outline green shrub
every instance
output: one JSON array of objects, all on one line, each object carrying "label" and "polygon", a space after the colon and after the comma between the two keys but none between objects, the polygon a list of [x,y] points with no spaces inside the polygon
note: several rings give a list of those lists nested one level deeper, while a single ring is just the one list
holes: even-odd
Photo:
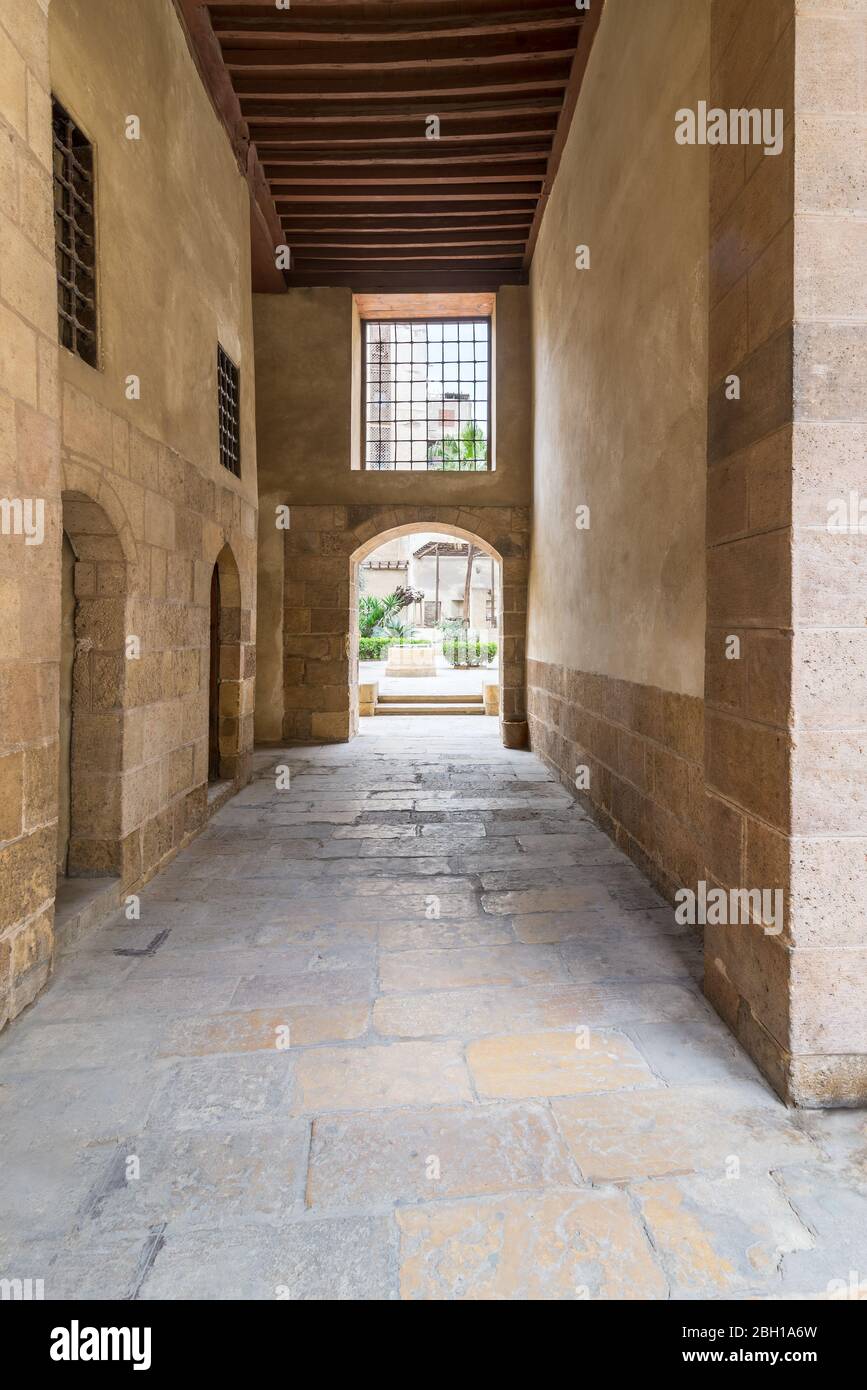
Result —
[{"label": "green shrub", "polygon": [[468,641],[446,639],[443,643],[443,655],[452,667],[471,668],[483,666],[489,664],[497,654],[497,644],[489,641],[483,642],[477,636],[474,640],[472,636]]},{"label": "green shrub", "polygon": [[359,637],[359,660],[379,660],[390,644],[390,639],[386,637]]}]

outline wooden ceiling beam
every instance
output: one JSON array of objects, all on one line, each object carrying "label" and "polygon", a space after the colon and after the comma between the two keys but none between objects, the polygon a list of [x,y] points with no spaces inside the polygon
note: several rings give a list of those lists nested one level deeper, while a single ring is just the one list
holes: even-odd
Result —
[{"label": "wooden ceiling beam", "polygon": [[343,45],[297,42],[293,35],[281,43],[274,40],[264,46],[223,47],[224,61],[230,72],[247,73],[254,70],[288,72],[294,77],[308,72],[391,73],[403,70],[473,66],[478,69],[518,62],[543,62],[560,59],[571,61],[580,24],[570,28],[538,34],[534,32],[474,38],[433,39],[421,37],[385,44],[381,40]]},{"label": "wooden ceiling beam", "polygon": [[438,217],[434,214],[414,214],[405,209],[380,216],[364,209],[334,214],[327,212],[309,220],[316,225],[312,228],[307,221],[298,226],[298,212],[288,209],[283,215],[281,238],[313,231],[324,235],[345,229],[348,235],[363,234],[376,235],[382,232],[396,232],[410,237],[420,232],[437,232],[462,233],[469,230],[474,231],[508,230],[523,239],[528,235],[532,219],[532,212],[522,213],[518,216],[496,211],[487,217],[475,210],[471,216],[458,217],[452,214]]},{"label": "wooden ceiling beam", "polygon": [[[484,204],[475,210],[466,202],[455,202],[433,197],[429,201],[402,205],[398,203],[384,204],[376,208],[376,212],[390,214],[396,217],[427,216],[440,214],[444,212],[463,212],[486,211]],[[323,214],[345,219],[353,216],[363,219],[368,217],[371,211],[370,207],[358,202],[335,201],[322,207]],[[512,204],[507,208],[492,209],[503,215],[516,211],[533,217],[537,199],[533,197],[520,203]],[[283,206],[296,200],[283,198],[278,200]],[[299,198],[298,203],[302,204],[307,200]]]},{"label": "wooden ceiling beam", "polygon": [[290,107],[295,103],[311,98],[321,101],[335,100],[390,101],[393,97],[427,102],[430,110],[439,111],[432,103],[442,98],[461,96],[488,103],[512,94],[565,89],[569,79],[570,63],[557,60],[535,64],[521,64],[485,69],[486,81],[477,68],[455,69],[410,68],[400,72],[385,72],[363,71],[357,75],[345,74],[330,76],[326,73],[315,77],[293,76],[290,84],[285,78],[255,74],[235,74],[234,86],[248,119],[259,113],[250,110],[247,103],[251,97],[261,100],[271,97]]},{"label": "wooden ceiling beam", "polygon": [[328,187],[313,185],[296,185],[286,189],[274,188],[274,199],[279,208],[290,203],[307,204],[341,202],[349,205],[381,203],[393,204],[426,202],[442,195],[457,202],[481,202],[531,199],[534,206],[537,195],[533,189],[518,183],[495,183],[491,184],[459,184],[440,187],[430,184],[403,188],[392,185],[371,185],[357,191],[352,186]]},{"label": "wooden ceiling beam", "polygon": [[518,164],[492,165],[482,161],[445,167],[426,165],[420,169],[417,165],[383,164],[356,166],[344,164],[323,166],[295,165],[282,167],[265,165],[264,170],[274,193],[302,185],[318,189],[322,186],[340,188],[363,187],[367,185],[388,184],[398,188],[420,185],[461,183],[470,180],[483,184],[499,182],[505,178],[512,182],[541,183],[545,174],[546,160]]},{"label": "wooden ceiling beam", "polygon": [[450,274],[496,273],[501,274],[521,274],[521,255],[508,261],[462,260],[458,261],[417,259],[403,262],[398,265],[392,262],[370,263],[355,267],[349,262],[310,261],[298,264],[295,275],[327,276],[329,284],[333,276],[343,274],[371,274],[380,273],[384,275],[413,276],[431,273]]},{"label": "wooden ceiling beam", "polygon": [[528,144],[508,145],[444,145],[441,141],[423,142],[419,149],[404,146],[359,148],[334,146],[318,147],[312,150],[289,150],[273,149],[265,143],[257,147],[264,168],[274,170],[276,176],[285,166],[308,169],[344,167],[351,169],[364,168],[369,165],[406,166],[416,168],[430,164],[446,163],[450,165],[483,162],[489,165],[511,165],[520,161],[541,161],[547,165],[551,145]]},{"label": "wooden ceiling beam", "polygon": [[214,29],[224,46],[247,40],[331,43],[352,46],[376,41],[387,44],[408,39],[416,40],[520,34],[574,29],[584,18],[571,3],[534,12],[516,9],[477,15],[432,17],[429,8],[426,16],[400,20],[397,16],[351,24],[345,19],[321,17],[303,13],[297,4],[290,10],[279,13],[272,7],[262,7],[248,16],[214,11]]},{"label": "wooden ceiling beam", "polygon": [[286,273],[289,287],[312,287],[323,286],[351,288],[357,292],[406,293],[435,292],[455,293],[473,291],[496,291],[504,284],[527,284],[527,273],[522,268],[494,271],[480,263],[476,268],[425,271],[407,266],[390,272],[382,268],[374,270],[369,268],[326,273],[322,270]]},{"label": "wooden ceiling beam", "polygon": [[382,217],[361,214],[354,218],[320,216],[303,219],[293,214],[285,214],[283,221],[283,234],[298,237],[313,235],[332,239],[336,237],[376,241],[381,237],[416,238],[421,235],[462,237],[471,234],[478,236],[504,235],[523,240],[529,231],[532,218],[529,213],[518,218],[507,214],[484,215],[475,213],[467,217],[454,215],[408,219],[399,214]]},{"label": "wooden ceiling beam", "polygon": [[482,259],[520,265],[525,245],[521,243],[516,245],[486,245],[482,243],[470,246],[444,247],[419,246],[366,248],[348,247],[327,247],[321,244],[311,247],[292,246],[292,265],[301,268],[303,263],[323,261],[349,263],[368,261],[400,262],[413,259],[418,260],[455,261]]},{"label": "wooden ceiling beam", "polygon": [[547,153],[554,130],[553,121],[546,117],[532,119],[526,118],[518,124],[534,129],[506,128],[506,122],[478,120],[476,127],[459,130],[444,120],[439,141],[427,141],[423,134],[424,125],[420,119],[400,125],[344,125],[328,123],[310,125],[280,124],[251,127],[251,135],[263,159],[272,162],[277,158],[287,158],[291,163],[295,154],[368,153],[374,159],[381,150],[384,158],[400,150],[409,158],[418,154],[425,158],[427,151],[458,154],[476,147],[478,141],[485,138],[492,157],[501,149],[508,150],[514,142],[524,140],[531,148],[533,143],[542,142]]},{"label": "wooden ceiling beam", "polygon": [[[307,126],[318,133],[318,127],[339,124],[353,128],[374,123],[377,130],[412,121],[414,137],[424,136],[425,124],[430,107],[426,104],[417,103],[362,104],[347,101],[342,109],[336,102],[309,102],[304,106],[286,101],[281,105],[277,99],[258,102],[246,97],[244,104],[248,120],[268,125],[276,123],[297,127]],[[469,122],[472,138],[478,138],[476,128],[479,122],[496,119],[504,133],[512,133],[525,118],[543,117],[556,123],[562,98],[541,92],[538,96],[470,100],[465,97],[441,97],[436,111],[441,121],[441,138],[458,131],[462,123]]]},{"label": "wooden ceiling beam", "polygon": [[456,232],[446,230],[439,232],[386,233],[380,232],[357,233],[320,231],[315,233],[297,231],[293,233],[289,244],[293,252],[312,251],[320,248],[332,251],[343,248],[361,251],[380,249],[384,250],[425,246],[434,247],[519,246],[522,255],[527,228],[520,227],[510,231],[493,229]]},{"label": "wooden ceiling beam", "polygon": [[[387,23],[423,24],[448,21],[461,23],[493,17],[497,18],[503,14],[503,0],[291,0],[291,12],[283,11],[280,16],[290,14],[294,21],[316,26],[325,21],[359,27],[372,23],[383,22],[383,3],[387,3]],[[206,0],[214,19],[224,20],[259,15],[273,23],[277,6],[260,0]],[[525,19],[533,15],[562,9],[560,4],[552,4],[552,0],[524,0],[519,8],[520,16]],[[515,0],[506,0],[511,11],[516,9]],[[574,11],[574,0],[568,0],[568,8]]]}]

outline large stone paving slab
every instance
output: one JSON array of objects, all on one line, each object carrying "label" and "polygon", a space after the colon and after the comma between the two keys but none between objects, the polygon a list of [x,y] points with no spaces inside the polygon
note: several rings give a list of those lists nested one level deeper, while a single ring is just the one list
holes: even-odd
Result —
[{"label": "large stone paving slab", "polygon": [[581,1029],[578,1033],[559,1032],[487,1038],[472,1042],[467,1049],[467,1059],[477,1092],[482,1097],[517,1098],[531,1096],[563,1096],[656,1085],[654,1074],[631,1042],[613,1031],[601,1032]]},{"label": "large stone paving slab", "polygon": [[283,1050],[316,1043],[351,1040],[365,1033],[369,1025],[370,1009],[364,1002],[326,1005],[288,1005],[283,1008],[228,1012],[204,1017],[194,1016],[175,1020],[160,1041],[158,1055],[172,1057]]},{"label": "large stone paving slab", "polygon": [[798,1252],[813,1250],[814,1239],[771,1176],[765,1173],[667,1178],[640,1184],[633,1189],[656,1251],[671,1284],[671,1297],[681,1299],[704,1299],[775,1295],[782,1292],[781,1272],[788,1259]]},{"label": "large stone paving slab", "polygon": [[377,1109],[383,1106],[446,1103],[473,1099],[462,1048],[458,1044],[447,1042],[403,1042],[385,1046],[378,1046],[311,1049],[300,1054],[297,1060],[295,1113],[313,1113],[337,1110]]},{"label": "large stone paving slab", "polygon": [[313,1125],[307,1197],[315,1209],[418,1201],[540,1189],[572,1183],[573,1174],[567,1150],[547,1108],[537,1103],[517,1105],[466,1105],[458,1108],[410,1109],[316,1118]]},{"label": "large stone paving slab", "polygon": [[541,1196],[519,1196],[398,1210],[401,1297],[408,1299],[493,1300],[581,1300],[591,1298],[636,1299],[665,1298],[667,1286],[644,1231],[624,1194],[608,1191],[551,1191]]},{"label": "large stone paving slab", "polygon": [[259,1224],[175,1234],[170,1229],[138,1295],[141,1299],[222,1300],[247,1299],[284,1301],[313,1300],[382,1300],[397,1296],[391,1221],[382,1216],[298,1220],[276,1226]]},{"label": "large stone paving slab", "polygon": [[103,1162],[103,1171],[79,1205],[77,1226],[99,1237],[117,1233],[145,1232],[162,1223],[171,1223],[172,1229],[199,1228],[213,1229],[226,1222],[263,1219],[275,1220],[303,1213],[309,1130],[304,1122],[295,1120],[260,1128],[210,1128],[202,1130],[150,1131],[124,1139]]},{"label": "large stone paving slab", "polygon": [[519,945],[490,946],[440,950],[409,950],[396,953],[383,952],[380,961],[380,985],[383,993],[447,989],[464,986],[544,984],[565,983],[569,976],[560,955],[550,948]]},{"label": "large stone paving slab", "polygon": [[770,1169],[819,1157],[814,1143],[795,1124],[789,1114],[756,1085],[742,1088],[667,1088],[553,1101],[553,1109],[569,1147],[584,1177],[596,1182],[621,1181],[649,1176],[699,1171],[719,1175],[748,1169]]},{"label": "large stone paving slab", "polygon": [[[255,782],[214,816],[204,832],[139,894],[137,921],[120,914],[64,951],[49,989],[0,1039],[0,1277],[44,1278],[47,1298],[367,1299],[822,1298],[867,1266],[867,1129],[863,1115],[791,1113],[780,1104],[701,994],[699,941],[530,753],[501,748],[488,721],[400,719],[348,744],[257,753]],[[292,768],[289,788],[276,788],[274,764]]]},{"label": "large stone paving slab", "polygon": [[373,1028],[384,1036],[415,1038],[445,1036],[470,1038],[490,1034],[556,1029],[574,1030],[578,1027],[616,1025],[640,1021],[705,1018],[709,1008],[696,992],[678,984],[579,985],[528,986],[519,988],[485,987],[379,996],[373,1007]]}]

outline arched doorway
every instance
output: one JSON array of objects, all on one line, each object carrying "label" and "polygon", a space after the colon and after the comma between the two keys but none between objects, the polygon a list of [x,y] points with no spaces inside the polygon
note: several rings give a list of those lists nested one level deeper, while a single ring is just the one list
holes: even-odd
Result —
[{"label": "arched doorway", "polygon": [[[359,731],[359,719],[370,713],[434,714],[484,714],[483,690],[487,683],[498,687],[494,713],[499,713],[502,694],[502,665],[499,658],[503,590],[500,557],[487,541],[458,527],[438,524],[398,526],[369,539],[351,556],[351,626],[350,631],[351,733]],[[388,664],[363,661],[370,643],[362,642],[360,610],[371,584],[382,589],[378,574],[367,569],[373,556],[404,556],[395,569],[393,559],[385,558],[385,589],[397,587],[419,595],[402,610],[410,648],[388,646]],[[363,684],[366,696],[373,693],[367,683],[375,678],[378,696],[376,710],[358,696]],[[479,653],[479,665],[471,669],[466,664]],[[491,666],[484,658],[487,649],[494,649]],[[405,677],[397,668],[406,665]]]},{"label": "arched doorway", "polygon": [[225,544],[216,559],[211,576],[210,595],[208,685],[208,778],[210,783],[235,779],[239,768],[241,677],[241,594],[239,569],[230,545]]},{"label": "arched doorway", "polygon": [[126,611],[128,568],[119,535],[102,506],[83,493],[67,490],[62,496],[60,718],[59,725],[57,866],[60,877],[116,875],[122,872],[122,817],[123,729],[127,667]]},{"label": "arched doorway", "polygon": [[504,720],[526,720],[526,621],[529,566],[530,520],[528,508],[501,506],[293,506],[283,554],[283,645],[282,726],[284,740],[301,742],[346,741],[359,731],[355,680],[358,651],[357,568],[359,561],[386,538],[425,529],[469,540],[500,562],[501,581],[498,595],[501,668],[500,709]]}]

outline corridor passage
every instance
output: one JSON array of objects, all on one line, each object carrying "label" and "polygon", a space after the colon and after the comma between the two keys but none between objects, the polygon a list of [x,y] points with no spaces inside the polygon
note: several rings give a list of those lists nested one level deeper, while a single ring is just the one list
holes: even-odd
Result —
[{"label": "corridor passage", "polygon": [[699,943],[532,754],[503,750],[491,719],[371,720],[355,743],[257,754],[255,779],[141,895],[139,921],[118,917],[65,950],[49,989],[0,1041],[0,1277],[44,1280],[45,1298],[179,1299],[652,1298],[829,1296],[867,1279],[867,1138],[863,1113],[787,1111],[701,997]]}]

